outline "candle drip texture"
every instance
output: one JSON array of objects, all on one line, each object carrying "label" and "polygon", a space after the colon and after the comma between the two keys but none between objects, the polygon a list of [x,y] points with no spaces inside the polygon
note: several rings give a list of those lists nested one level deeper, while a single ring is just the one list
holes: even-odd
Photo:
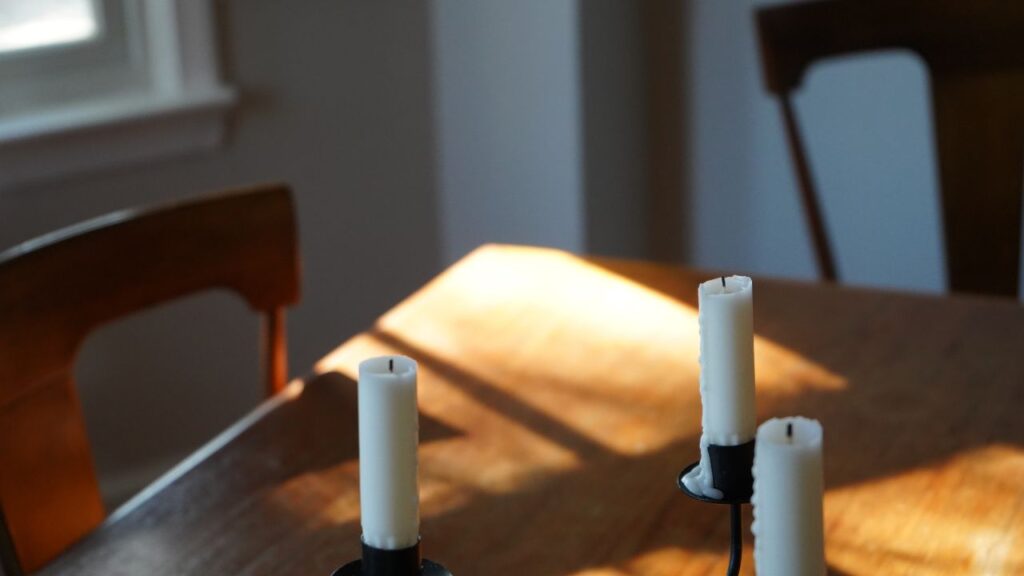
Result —
[{"label": "candle drip texture", "polygon": [[751,440],[757,430],[754,397],[753,328],[752,312],[753,302],[753,284],[749,277],[731,276],[704,282],[698,287],[700,346],[700,391],[702,402],[702,435],[700,441],[700,464],[684,477],[683,483],[690,492],[719,500],[723,495],[714,485],[708,450],[708,445],[735,446]]},{"label": "candle drip texture", "polygon": [[823,576],[827,573],[824,552],[823,511],[822,504],[823,490],[822,427],[816,420],[800,417],[768,420],[758,428],[753,471],[754,480],[752,533],[755,539],[754,554],[757,574],[761,576]]}]

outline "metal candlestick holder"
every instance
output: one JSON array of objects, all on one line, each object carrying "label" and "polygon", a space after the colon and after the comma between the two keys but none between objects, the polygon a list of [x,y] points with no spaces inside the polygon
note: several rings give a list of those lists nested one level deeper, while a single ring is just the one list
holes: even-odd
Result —
[{"label": "metal candlestick holder", "polygon": [[729,505],[731,523],[730,558],[727,576],[738,576],[741,564],[743,544],[742,539],[743,534],[741,514],[741,506],[750,502],[753,489],[752,467],[753,467],[755,440],[733,446],[707,445],[713,480],[713,486],[724,494],[720,500],[693,493],[687,489],[683,481],[684,476],[701,463],[695,462],[684,468],[677,478],[677,483],[681,491],[691,498],[708,503]]},{"label": "metal candlestick holder", "polygon": [[332,576],[452,576],[451,572],[441,565],[426,559],[422,559],[420,541],[411,547],[394,550],[381,549],[370,546],[362,542],[362,558],[351,562],[343,566],[334,572]]}]

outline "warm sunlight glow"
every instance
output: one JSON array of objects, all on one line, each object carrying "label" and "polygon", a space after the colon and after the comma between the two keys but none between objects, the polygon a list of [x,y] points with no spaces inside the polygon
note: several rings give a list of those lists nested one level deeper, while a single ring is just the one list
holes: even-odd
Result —
[{"label": "warm sunlight glow", "polygon": [[[474,400],[472,396],[452,385],[428,363],[421,362],[419,368],[419,401],[422,413],[466,432],[468,438],[421,445],[421,458],[431,458],[433,473],[421,473],[421,496],[425,507],[438,506],[441,502],[454,503],[452,499],[460,489],[467,495],[474,493],[508,493],[525,487],[540,478],[570,470],[578,466],[580,461],[574,451],[523,425],[494,407]],[[317,370],[334,369],[354,380],[358,374],[358,363],[364,358],[397,352],[372,335],[358,335],[338,349],[318,366]]]},{"label": "warm sunlight glow", "polygon": [[[335,369],[353,377],[358,360],[372,354],[390,353],[389,339],[420,360],[440,362],[531,406],[590,440],[623,455],[652,452],[681,438],[699,434],[700,422],[697,310],[681,301],[609,270],[560,251],[501,246],[480,249],[381,318],[377,328],[382,341],[372,343],[358,338],[342,346],[318,365],[320,371]],[[842,378],[763,337],[755,340],[759,394],[792,395],[804,389],[839,390],[845,385]],[[535,383],[528,399],[520,394],[521,382]],[[606,352],[597,357],[589,352],[597,348]]]},{"label": "warm sunlight glow", "polygon": [[[911,470],[886,478],[829,491],[825,504],[826,522],[843,525],[829,543],[828,558],[831,564],[851,574],[879,573],[881,566],[890,572],[920,575],[976,575],[1024,573],[1024,527],[1014,522],[1016,510],[1022,503],[1020,489],[1024,474],[1024,449],[1016,446],[994,445],[964,453],[927,467]],[[947,484],[953,486],[952,497],[936,498],[937,488]],[[871,521],[853,523],[843,520],[850,517],[861,517]],[[915,517],[913,534],[907,531],[909,517]],[[971,476],[973,483],[963,482]]]},{"label": "warm sunlight glow", "polygon": [[[347,341],[316,365],[320,374],[337,372],[354,381],[360,360],[382,354],[405,354],[419,361],[421,511],[425,527],[488,526],[474,542],[492,551],[489,561],[499,566],[522,565],[515,547],[501,547],[502,538],[522,538],[526,526],[534,542],[560,542],[560,554],[530,559],[540,573],[582,576],[725,573],[728,526],[725,514],[681,497],[673,484],[680,468],[698,456],[700,417],[696,276],[681,269],[592,261],[554,250],[503,246],[481,247],[383,316],[374,328]],[[815,310],[801,310],[800,286],[788,291],[766,281],[764,323],[755,339],[759,421],[770,415],[804,413],[821,419],[826,429],[826,558],[839,574],[1024,574],[1024,526],[1019,523],[1024,454],[1010,426],[1004,438],[975,424],[985,415],[977,406],[1011,405],[1014,398],[904,355],[896,345],[860,348],[817,339]],[[327,471],[350,489],[317,515],[327,525],[353,530],[358,526],[357,467],[353,455]],[[319,490],[314,477],[298,476],[274,499],[277,506],[304,511],[304,494]],[[858,335],[872,336],[869,321],[859,325],[859,309],[845,310],[836,288],[828,288],[830,309]],[[920,345],[957,353],[960,344],[921,338]],[[575,549],[572,533],[593,549]],[[743,571],[752,574],[749,541]],[[919,373],[934,388],[921,394]],[[641,523],[643,533],[621,539]],[[789,314],[794,314],[793,327],[781,329]],[[820,332],[835,340],[837,330]]]},{"label": "warm sunlight glow", "polygon": [[[479,249],[383,316],[374,328],[347,341],[315,366],[318,373],[337,372],[355,381],[359,362],[369,357],[399,353],[419,361],[419,400],[422,417],[442,422],[459,433],[452,437],[420,444],[421,513],[424,518],[471,517],[503,517],[531,509],[552,487],[565,493],[558,504],[580,522],[616,522],[622,506],[602,507],[609,486],[654,495],[660,501],[678,503],[671,481],[681,465],[697,455],[700,421],[697,311],[691,305],[612,270],[559,251],[505,246]],[[845,387],[842,377],[763,337],[755,340],[758,385],[765,398],[790,396],[809,389],[831,394]],[[697,552],[673,547],[661,547],[637,557],[587,569],[580,575],[654,573],[659,562],[698,562],[724,572],[720,551]],[[355,495],[342,495],[319,516],[330,525],[358,521]],[[623,456],[636,468],[656,466],[664,480],[664,491],[632,483],[633,473],[623,468]],[[330,472],[355,483],[358,473],[347,463]],[[294,508],[303,504],[297,488],[276,504]],[[549,526],[551,539],[564,528]],[[533,537],[549,538],[540,530]]]}]

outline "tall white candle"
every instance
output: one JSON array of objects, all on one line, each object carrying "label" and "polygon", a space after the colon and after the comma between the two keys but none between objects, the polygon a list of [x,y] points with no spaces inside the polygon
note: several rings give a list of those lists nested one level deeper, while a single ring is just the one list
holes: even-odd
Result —
[{"label": "tall white candle", "polygon": [[801,417],[768,420],[760,426],[757,432],[754,472],[753,517],[752,532],[755,539],[754,553],[757,575],[762,576],[822,576],[826,574],[824,553],[823,518],[822,500],[823,490],[822,427],[818,421]]},{"label": "tall white candle", "polygon": [[415,545],[419,538],[418,457],[417,366],[415,360],[402,356],[385,356],[365,360],[359,364],[358,405],[361,521],[363,542],[380,549],[400,549]]},{"label": "tall white candle", "polygon": [[722,498],[721,492],[714,487],[707,445],[734,446],[753,440],[756,428],[753,346],[753,287],[751,278],[742,276],[731,276],[705,281],[698,289],[700,340],[700,389],[702,404],[702,434],[700,444],[700,464],[684,478],[685,486],[692,492],[713,498]]}]

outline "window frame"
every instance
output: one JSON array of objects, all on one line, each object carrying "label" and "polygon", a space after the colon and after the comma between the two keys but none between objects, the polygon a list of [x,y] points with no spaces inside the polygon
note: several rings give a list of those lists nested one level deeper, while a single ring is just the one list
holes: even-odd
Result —
[{"label": "window frame", "polygon": [[[0,59],[0,68],[15,61],[20,66],[48,60],[58,67],[91,51],[95,67],[77,71],[72,77],[25,79],[37,88],[48,82],[70,84],[60,103],[33,110],[15,98],[8,102],[7,113],[0,115],[0,190],[170,155],[178,155],[215,148],[223,142],[224,116],[236,100],[236,92],[219,78],[212,0],[98,0],[97,6],[104,6],[104,18],[121,17],[127,23],[122,34],[110,36],[121,46],[90,45],[93,41],[28,49]],[[74,77],[94,71],[99,80],[75,87]]]},{"label": "window frame", "polygon": [[67,103],[102,97],[116,86],[120,91],[145,89],[148,81],[145,62],[140,4],[131,0],[90,0],[95,15],[98,33],[96,37],[79,41],[38,46],[10,52],[0,52],[0,76],[4,81],[0,86],[0,122],[14,115],[31,113],[40,109],[60,107]]}]

